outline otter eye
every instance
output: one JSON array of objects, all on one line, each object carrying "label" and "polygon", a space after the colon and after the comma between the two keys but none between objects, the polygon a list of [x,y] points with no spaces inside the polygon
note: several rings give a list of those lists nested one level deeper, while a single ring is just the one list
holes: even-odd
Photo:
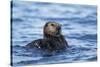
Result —
[{"label": "otter eye", "polygon": [[51,26],[54,26],[54,24],[51,24]]}]

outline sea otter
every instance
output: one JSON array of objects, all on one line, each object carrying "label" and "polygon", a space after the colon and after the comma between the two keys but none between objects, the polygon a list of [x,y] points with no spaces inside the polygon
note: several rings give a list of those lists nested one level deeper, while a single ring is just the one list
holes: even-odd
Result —
[{"label": "sea otter", "polygon": [[53,22],[48,22],[44,25],[43,34],[43,39],[41,39],[35,40],[25,46],[29,47],[27,48],[32,48],[36,47],[42,49],[47,49],[52,51],[55,50],[61,50],[67,47],[68,47],[68,43],[67,42],[64,38],[64,37],[61,33],[61,25],[59,23]]}]

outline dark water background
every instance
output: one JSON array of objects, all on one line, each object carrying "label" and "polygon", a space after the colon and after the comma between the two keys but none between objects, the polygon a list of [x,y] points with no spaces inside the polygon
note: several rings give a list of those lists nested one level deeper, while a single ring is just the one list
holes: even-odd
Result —
[{"label": "dark water background", "polygon": [[[14,66],[19,65],[40,64],[45,64],[62,63],[67,63],[78,62],[95,61],[97,60],[97,17],[97,7],[92,5],[84,5],[66,4],[49,3],[39,2],[17,1],[13,1],[12,6],[12,43],[12,63]],[[69,46],[70,47],[65,50],[61,52],[55,53],[54,52],[52,56],[46,56],[47,53],[38,49],[33,49],[27,50],[24,46],[32,41],[43,37],[43,27],[46,22],[48,22],[49,21],[54,21],[59,23],[62,24],[62,33],[67,41],[68,41]]]}]

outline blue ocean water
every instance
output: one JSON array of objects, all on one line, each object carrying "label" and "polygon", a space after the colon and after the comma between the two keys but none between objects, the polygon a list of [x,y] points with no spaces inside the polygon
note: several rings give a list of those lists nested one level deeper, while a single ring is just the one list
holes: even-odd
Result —
[{"label": "blue ocean water", "polygon": [[[11,9],[12,11],[12,28],[11,26],[12,32],[12,40],[11,38],[12,46],[12,53],[11,57],[12,61],[11,63],[15,66],[25,65],[29,65],[46,64],[63,63],[83,62],[90,61],[96,61],[97,59],[97,6],[93,5],[87,5],[69,4],[62,4],[54,3],[38,2],[18,1],[14,1],[13,0]],[[47,21],[54,21],[59,23],[62,24],[62,33],[67,41],[68,41],[69,47],[65,50],[61,52],[55,53],[54,52],[52,56],[47,56],[45,55],[46,53],[38,49],[27,50],[24,46],[31,42],[32,41],[41,38],[43,38],[43,27]]]}]

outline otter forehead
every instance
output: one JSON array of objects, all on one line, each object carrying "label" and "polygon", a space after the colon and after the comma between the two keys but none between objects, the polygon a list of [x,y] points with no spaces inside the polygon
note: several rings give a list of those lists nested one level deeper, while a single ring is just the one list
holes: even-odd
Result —
[{"label": "otter forehead", "polygon": [[61,24],[60,24],[56,22],[48,22],[47,21],[46,26],[60,26],[61,28]]}]

